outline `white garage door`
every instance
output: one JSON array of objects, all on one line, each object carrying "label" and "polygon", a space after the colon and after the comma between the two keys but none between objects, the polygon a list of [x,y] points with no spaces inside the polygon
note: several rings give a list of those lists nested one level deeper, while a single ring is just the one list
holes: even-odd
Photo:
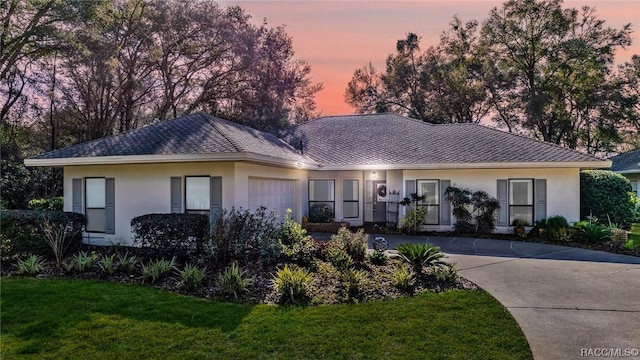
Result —
[{"label": "white garage door", "polygon": [[289,208],[295,211],[295,205],[296,191],[295,180],[272,179],[260,178],[249,178],[249,206],[253,211],[261,206],[265,206],[270,211],[276,211],[280,220],[284,219],[287,209]]}]

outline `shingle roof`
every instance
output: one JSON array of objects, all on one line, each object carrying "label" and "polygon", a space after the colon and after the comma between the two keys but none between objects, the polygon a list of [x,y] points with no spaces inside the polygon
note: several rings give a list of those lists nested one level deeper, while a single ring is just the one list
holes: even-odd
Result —
[{"label": "shingle roof", "polygon": [[617,155],[611,158],[612,164],[611,170],[617,172],[636,172],[640,173],[640,148]]},{"label": "shingle roof", "polygon": [[290,143],[297,147],[302,140],[304,153],[322,164],[340,165],[413,164],[509,163],[590,162],[602,162],[606,160],[576,151],[476,124],[461,124],[435,125],[392,114],[329,116],[292,127],[285,137]]},{"label": "shingle roof", "polygon": [[212,116],[204,113],[197,113],[116,135],[103,138],[38,155],[31,159],[48,159],[140,155],[182,155],[232,153],[250,153],[269,156],[277,159],[315,164],[313,160],[303,155],[274,135]]}]

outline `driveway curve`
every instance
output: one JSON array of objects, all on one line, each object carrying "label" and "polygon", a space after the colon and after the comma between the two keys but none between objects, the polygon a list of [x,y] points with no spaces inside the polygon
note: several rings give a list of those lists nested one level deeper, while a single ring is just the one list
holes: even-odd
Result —
[{"label": "driveway curve", "polygon": [[529,343],[535,359],[640,358],[640,258],[590,250],[543,244],[483,239],[382,235],[388,240],[390,249],[403,242],[426,242],[439,246],[448,256],[450,261],[457,263],[460,275],[474,282],[491,294],[508,309],[521,327]]}]

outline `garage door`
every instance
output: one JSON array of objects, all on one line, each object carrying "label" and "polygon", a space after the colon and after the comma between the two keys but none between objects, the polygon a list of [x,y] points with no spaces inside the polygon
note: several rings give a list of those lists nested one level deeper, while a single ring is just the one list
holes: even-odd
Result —
[{"label": "garage door", "polygon": [[278,214],[281,221],[284,217],[288,208],[295,210],[295,205],[296,191],[295,180],[272,179],[260,178],[249,178],[249,206],[253,211],[261,206],[265,206],[269,211],[273,210]]}]

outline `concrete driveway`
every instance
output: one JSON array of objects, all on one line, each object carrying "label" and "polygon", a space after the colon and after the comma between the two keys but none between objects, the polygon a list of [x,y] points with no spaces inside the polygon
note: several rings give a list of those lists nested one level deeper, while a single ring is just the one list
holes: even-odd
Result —
[{"label": "concrete driveway", "polygon": [[622,358],[624,354],[633,355],[625,358],[640,358],[640,258],[596,251],[541,244],[482,239],[398,236],[394,235],[383,235],[388,240],[390,249],[402,242],[426,242],[437,245],[449,256],[449,260],[458,264],[460,275],[474,282],[491,294],[509,310],[521,327],[529,343],[535,359]]}]

